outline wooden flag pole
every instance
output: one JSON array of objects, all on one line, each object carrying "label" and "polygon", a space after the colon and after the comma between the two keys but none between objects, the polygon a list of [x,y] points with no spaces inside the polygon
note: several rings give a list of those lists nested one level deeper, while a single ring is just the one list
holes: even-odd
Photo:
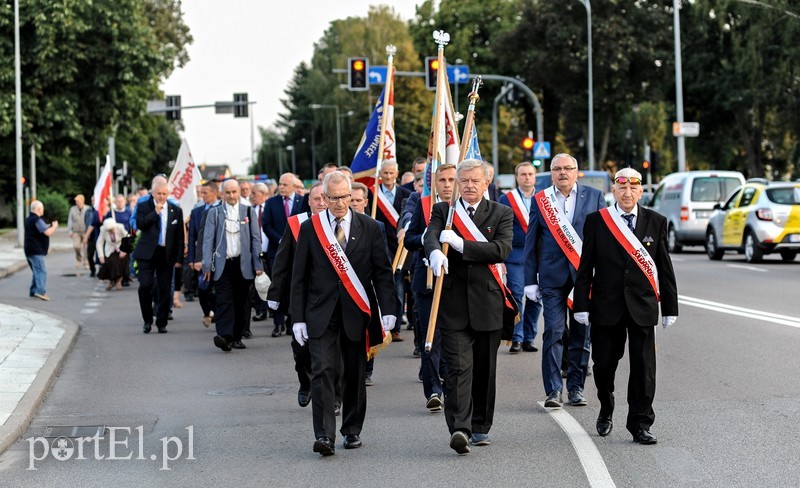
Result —
[{"label": "wooden flag pole", "polygon": [[[458,160],[459,164],[463,161],[470,144],[474,123],[474,115],[475,105],[479,98],[478,91],[482,82],[481,77],[477,77],[473,82],[472,90],[469,95],[470,103],[468,109],[467,118],[460,147]],[[444,278],[443,269],[436,281],[433,294],[433,298],[427,333],[424,346],[426,352],[430,352],[432,347],[438,315]],[[450,198],[448,215],[445,230],[452,230],[452,224],[459,195],[458,188],[458,183],[457,181]],[[447,256],[449,249],[448,243],[442,243],[442,253]]]},{"label": "wooden flag pole", "polygon": [[388,103],[393,87],[394,74],[393,69],[393,59],[396,52],[396,46],[392,45],[386,45],[386,52],[388,57],[387,64],[387,81],[384,90],[384,96],[382,108],[383,113],[381,119],[381,123],[378,153],[373,191],[373,198],[371,214],[372,219],[376,218],[377,210],[377,204],[379,185],[380,168],[384,160],[385,135],[388,122]]}]

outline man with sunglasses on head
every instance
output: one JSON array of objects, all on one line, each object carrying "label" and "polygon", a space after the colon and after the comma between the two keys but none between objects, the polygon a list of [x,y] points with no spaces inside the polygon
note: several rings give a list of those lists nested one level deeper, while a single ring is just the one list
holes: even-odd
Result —
[{"label": "man with sunglasses on head", "polygon": [[655,417],[652,405],[655,392],[656,367],[655,348],[655,326],[658,322],[660,305],[664,330],[678,319],[678,300],[676,280],[667,248],[667,221],[664,216],[638,205],[643,190],[641,173],[626,167],[616,173],[612,191],[616,202],[613,206],[587,216],[584,231],[585,238],[575,290],[575,319],[585,325],[592,324],[591,339],[595,381],[601,406],[596,425],[599,436],[606,436],[611,432],[614,406],[614,379],[617,366],[625,351],[625,341],[629,339],[630,372],[627,397],[629,408],[626,425],[635,442],[642,444],[654,444],[658,441],[649,431]]},{"label": "man with sunglasses on head", "polygon": [[544,327],[542,351],[542,374],[544,387],[547,397],[544,405],[548,408],[561,408],[563,400],[562,396],[563,382],[561,371],[563,348],[568,347],[567,387],[569,403],[574,406],[583,406],[587,404],[583,394],[589,359],[589,326],[576,322],[570,309],[572,290],[575,284],[576,274],[580,260],[584,221],[587,215],[606,206],[602,192],[594,188],[578,184],[578,164],[574,157],[562,152],[553,157],[550,169],[554,185],[535,194],[530,208],[529,225],[525,246],[524,291],[528,300],[541,301],[543,307]]}]

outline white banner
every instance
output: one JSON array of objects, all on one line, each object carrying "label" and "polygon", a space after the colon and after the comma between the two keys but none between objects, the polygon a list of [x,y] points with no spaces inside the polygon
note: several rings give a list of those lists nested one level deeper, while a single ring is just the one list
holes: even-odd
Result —
[{"label": "white banner", "polygon": [[109,198],[111,197],[112,187],[112,179],[110,161],[110,159],[107,155],[105,164],[93,192],[93,206],[99,215],[99,221],[102,222],[104,217],[111,207],[110,206]]},{"label": "white banner", "polygon": [[184,217],[188,219],[193,208],[198,201],[196,188],[201,182],[201,174],[194,162],[188,144],[185,139],[182,142],[175,165],[169,179],[170,197],[179,202],[179,204],[183,211]]}]

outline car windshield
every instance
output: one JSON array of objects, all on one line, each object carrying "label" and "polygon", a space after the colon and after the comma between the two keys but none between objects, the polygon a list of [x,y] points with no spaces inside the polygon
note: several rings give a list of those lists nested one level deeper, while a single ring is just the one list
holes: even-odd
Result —
[{"label": "car windshield", "polygon": [[731,177],[722,177],[713,176],[709,177],[698,177],[693,181],[691,193],[691,200],[695,202],[720,202],[738,186],[741,184],[739,179]]},{"label": "car windshield", "polygon": [[777,204],[792,205],[800,205],[800,187],[785,187],[783,188],[774,188],[766,190],[767,196],[770,201]]}]

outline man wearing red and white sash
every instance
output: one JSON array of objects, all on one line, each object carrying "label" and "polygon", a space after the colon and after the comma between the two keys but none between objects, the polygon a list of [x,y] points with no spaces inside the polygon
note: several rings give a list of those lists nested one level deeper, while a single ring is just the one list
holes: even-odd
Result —
[{"label": "man wearing red and white sash", "polygon": [[[295,338],[301,345],[308,341],[312,362],[311,395],[314,433],[316,438],[313,449],[324,456],[333,455],[336,424],[334,409],[334,379],[336,364],[340,354],[344,365],[342,417],[341,432],[346,450],[362,446],[360,436],[366,412],[365,366],[368,348],[378,347],[383,341],[385,332],[391,330],[396,322],[391,268],[378,222],[367,216],[353,212],[348,207],[351,191],[350,179],[341,172],[335,171],[325,176],[322,190],[329,209],[313,216],[301,225],[292,273],[292,285],[289,311],[294,321],[293,331]],[[381,314],[381,322],[370,322],[372,314]]]},{"label": "man wearing red and white sash", "polygon": [[[453,230],[444,230],[450,207],[448,201],[434,204],[427,230],[423,239],[425,252],[434,274],[444,281],[436,328],[441,332],[441,345],[446,364],[445,383],[445,417],[450,433],[450,447],[460,454],[470,453],[469,441],[478,446],[488,445],[490,441],[488,433],[493,423],[497,350],[501,341],[506,297],[505,287],[496,272],[496,263],[501,263],[509,256],[513,235],[513,214],[510,208],[482,197],[489,184],[488,171],[482,161],[470,159],[462,161],[457,170],[457,180],[461,196],[457,202]],[[441,244],[446,242],[451,246],[447,257],[441,250]]]},{"label": "man wearing red and white sash", "polygon": [[[515,176],[517,184],[517,188],[499,196],[498,202],[511,207],[514,214],[514,233],[511,253],[505,262],[508,286],[511,290],[517,303],[522,307],[524,286],[525,239],[529,228],[529,216],[530,210],[535,203],[533,199],[536,177],[536,170],[531,162],[521,162],[515,168]],[[529,300],[525,302],[521,320],[516,324],[509,353],[515,354],[523,350],[527,352],[534,352],[538,350],[533,343],[538,331],[538,321],[542,306],[538,300]]]},{"label": "man wearing red and white sash", "polygon": [[629,340],[630,372],[628,390],[629,409],[626,426],[636,443],[655,444],[657,439],[649,432],[655,416],[652,406],[655,392],[656,367],[655,346],[655,326],[658,321],[660,300],[662,325],[665,329],[674,323],[678,315],[678,300],[676,280],[667,248],[667,220],[661,214],[637,205],[642,193],[642,177],[636,170],[626,168],[616,173],[613,188],[616,205],[587,216],[584,228],[583,252],[576,282],[574,307],[576,320],[591,326],[591,339],[595,381],[601,406],[596,426],[599,435],[606,436],[611,432],[614,406],[614,378],[618,363],[625,351],[626,335]]},{"label": "man wearing red and white sash", "polygon": [[585,216],[606,206],[602,192],[594,188],[576,183],[579,174],[577,162],[572,156],[563,153],[555,155],[551,162],[551,173],[554,185],[535,194],[530,216],[530,228],[526,237],[525,258],[525,293],[528,300],[541,300],[543,307],[544,327],[542,351],[542,381],[547,396],[544,406],[550,408],[560,408],[562,404],[562,368],[565,346],[567,359],[567,389],[569,403],[574,406],[583,406],[587,404],[583,392],[590,354],[589,328],[575,321],[572,312],[568,306],[579,263]]}]

